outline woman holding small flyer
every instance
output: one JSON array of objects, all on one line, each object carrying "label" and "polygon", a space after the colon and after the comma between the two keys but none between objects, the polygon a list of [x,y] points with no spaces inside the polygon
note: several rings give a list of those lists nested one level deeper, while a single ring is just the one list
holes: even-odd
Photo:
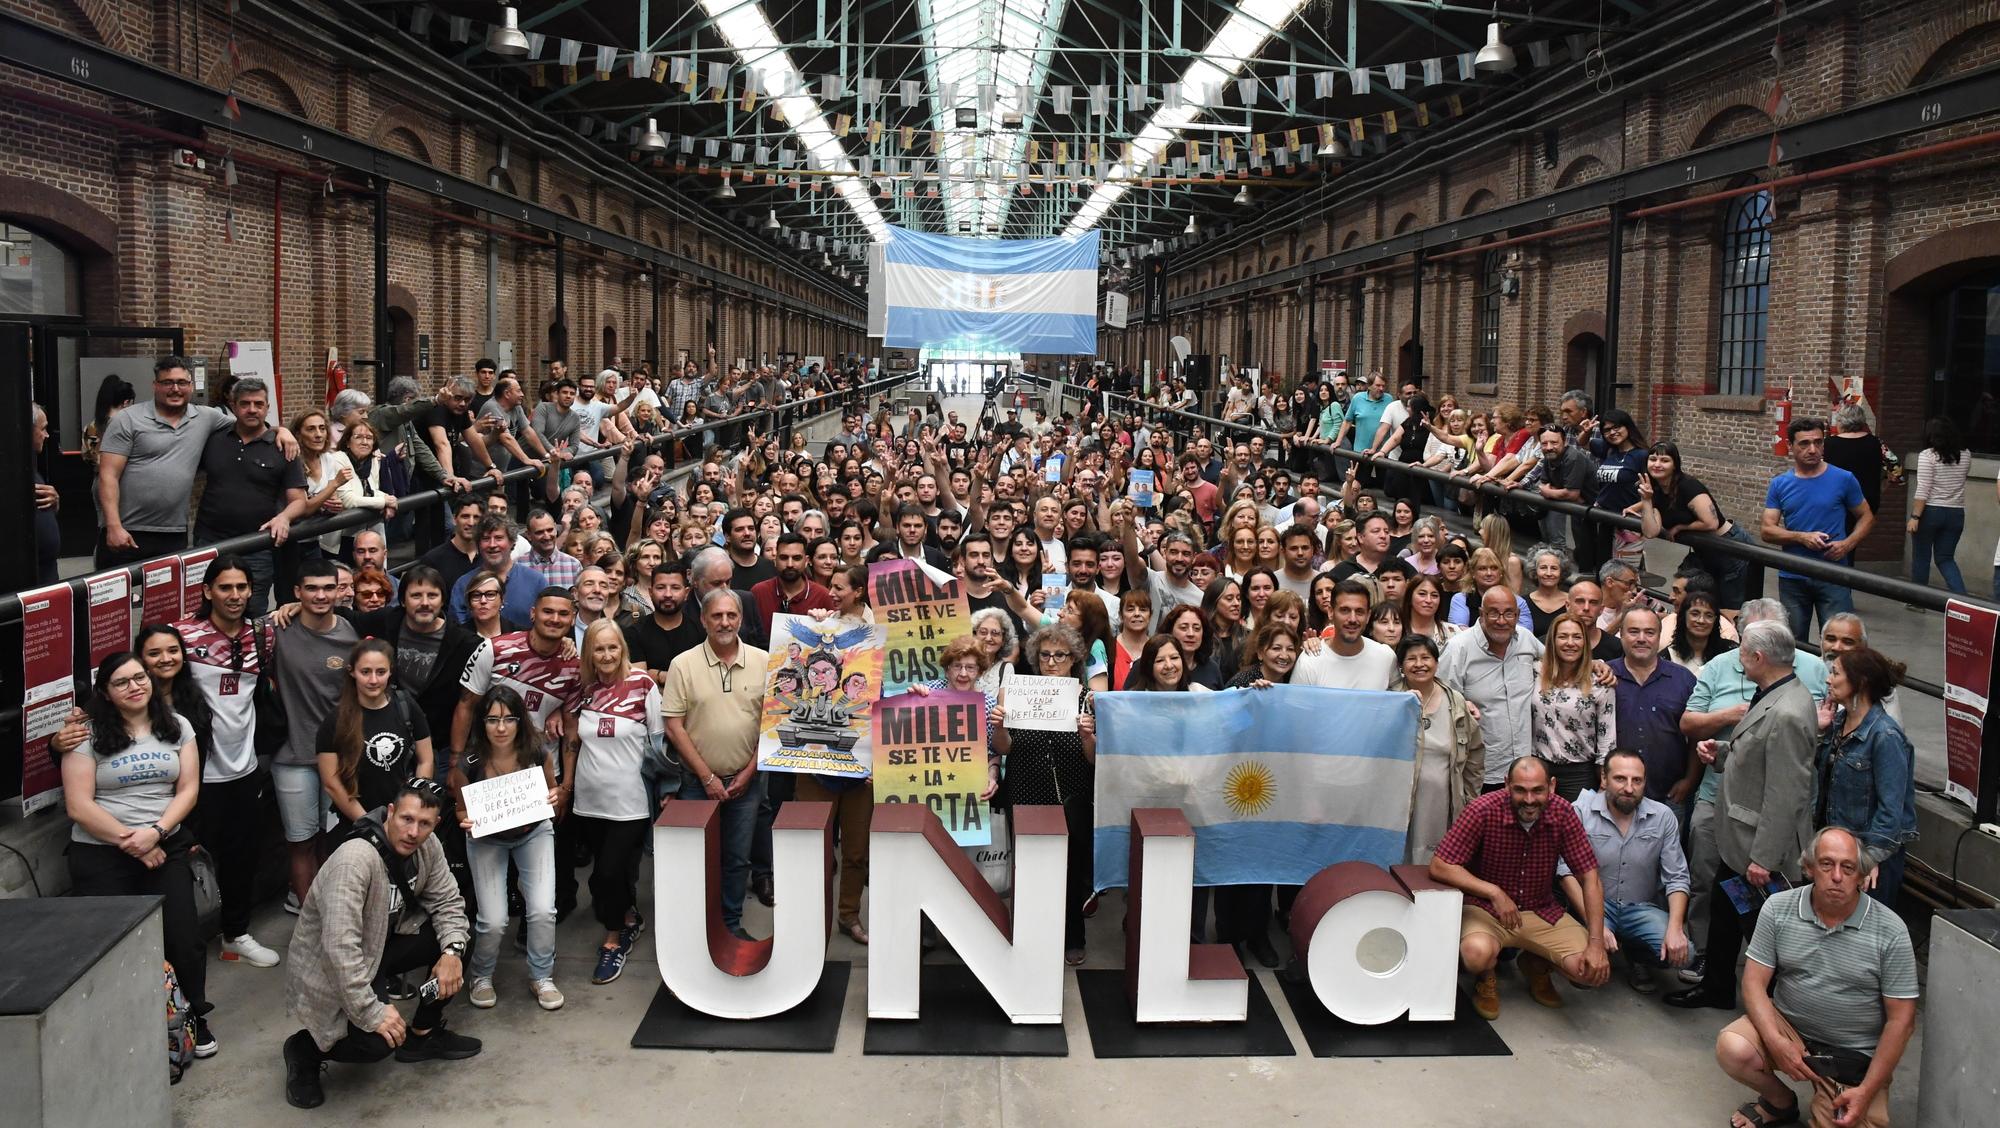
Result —
[{"label": "woman holding small flyer", "polygon": [[[477,909],[474,943],[466,975],[470,982],[468,1000],[474,1008],[492,1008],[498,1000],[493,984],[499,941],[508,921],[507,877],[510,860],[519,872],[529,975],[536,1001],[546,1011],[560,1008],[565,1000],[553,981],[555,934],[554,824],[546,818],[527,825],[466,839],[467,858],[476,893]],[[522,697],[511,687],[496,685],[485,694],[477,708],[481,723],[473,728],[448,777],[463,831],[475,829],[463,794],[468,785],[524,771],[539,771],[551,805],[560,809],[560,794],[553,779],[553,763],[543,755],[542,744]]]}]

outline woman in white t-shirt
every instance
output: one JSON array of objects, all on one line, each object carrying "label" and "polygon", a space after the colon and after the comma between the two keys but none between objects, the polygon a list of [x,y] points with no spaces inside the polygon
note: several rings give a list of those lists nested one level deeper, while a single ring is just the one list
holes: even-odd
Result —
[{"label": "woman in white t-shirt", "polygon": [[658,685],[648,673],[633,670],[623,634],[609,618],[597,620],[584,633],[581,658],[581,705],[566,739],[562,789],[581,836],[595,859],[590,879],[593,912],[606,931],[592,982],[600,985],[615,981],[645,923],[637,908],[637,878],[648,829],[655,814],[644,780],[644,764],[665,736]]}]

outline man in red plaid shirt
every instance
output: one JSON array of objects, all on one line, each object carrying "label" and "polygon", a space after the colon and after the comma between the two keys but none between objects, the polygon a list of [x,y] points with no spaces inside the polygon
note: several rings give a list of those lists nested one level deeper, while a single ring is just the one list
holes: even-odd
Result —
[{"label": "man in red plaid shirt", "polygon": [[[1563,1003],[1550,978],[1552,964],[1577,986],[1596,987],[1608,980],[1609,960],[1602,940],[1603,890],[1596,857],[1572,805],[1555,795],[1546,763],[1526,755],[1510,764],[1504,790],[1491,791],[1468,804],[1448,831],[1430,863],[1430,876],[1464,892],[1460,954],[1465,968],[1475,976],[1474,1008],[1489,1021],[1500,1013],[1494,967],[1503,948],[1522,948],[1520,967],[1538,1004],[1558,1008]],[[1554,893],[1557,859],[1563,860],[1582,886],[1584,923],[1569,915]]]}]

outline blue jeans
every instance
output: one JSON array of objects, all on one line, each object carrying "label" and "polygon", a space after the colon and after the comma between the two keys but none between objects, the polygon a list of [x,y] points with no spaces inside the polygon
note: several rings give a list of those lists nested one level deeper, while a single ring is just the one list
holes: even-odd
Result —
[{"label": "blue jeans", "polygon": [[1789,626],[1796,640],[1810,640],[1815,611],[1822,627],[1832,615],[1854,610],[1851,588],[1843,585],[1800,577],[1780,575],[1779,598],[1785,610]]},{"label": "blue jeans", "polygon": [[1955,560],[1955,552],[1965,527],[1965,509],[1954,507],[1926,506],[1918,520],[1918,528],[1912,536],[1912,581],[1921,585],[1929,585],[1932,557],[1936,557],[1937,568],[1949,590],[1960,595],[1966,594],[1967,589]]},{"label": "blue jeans", "polygon": [[520,890],[524,898],[528,971],[533,981],[552,978],[555,947],[554,825],[545,820],[519,841],[506,842],[488,838],[467,838],[466,849],[478,906],[474,940],[467,979],[492,978],[497,963],[499,942],[508,922],[507,872],[510,859],[518,870]]},{"label": "blue jeans", "polygon": [[[721,803],[721,878],[720,901],[725,928],[736,929],[740,927],[743,906],[751,870],[751,852],[758,815],[764,796],[765,780],[760,772],[739,796]],[[690,773],[683,778],[678,798],[693,800],[708,799],[700,780]]]},{"label": "blue jeans", "polygon": [[1907,859],[1907,848],[1903,847],[1878,865],[1876,886],[1870,893],[1877,901],[1893,909],[1898,899],[1903,882]]},{"label": "blue jeans", "polygon": [[1618,939],[1619,948],[1632,963],[1651,967],[1663,966],[1660,955],[1669,921],[1668,910],[1650,903],[1622,903],[1606,899],[1604,906],[1605,927]]}]

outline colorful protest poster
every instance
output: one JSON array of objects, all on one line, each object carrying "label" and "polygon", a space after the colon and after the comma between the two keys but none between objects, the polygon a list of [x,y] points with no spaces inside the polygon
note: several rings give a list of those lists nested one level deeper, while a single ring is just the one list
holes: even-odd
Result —
[{"label": "colorful protest poster", "polygon": [[24,685],[23,710],[22,791],[24,812],[30,813],[61,801],[62,793],[60,772],[49,753],[49,737],[61,729],[77,698],[73,671],[73,592],[67,583],[21,593]]},{"label": "colorful protest poster", "polygon": [[893,696],[906,692],[909,686],[941,680],[945,674],[939,657],[948,643],[971,632],[967,597],[958,581],[910,560],[884,560],[869,565],[869,597],[879,622],[884,628],[882,676],[882,695]]},{"label": "colorful protest poster", "polygon": [[1156,471],[1135,468],[1128,473],[1128,498],[1139,508],[1152,508],[1157,504],[1156,493]]},{"label": "colorful protest poster", "polygon": [[851,779],[866,779],[873,770],[871,707],[880,696],[883,653],[882,628],[850,619],[815,620],[806,616],[776,614],[772,619],[770,652],[758,749],[759,771],[805,773]]},{"label": "colorful protest poster", "polygon": [[111,654],[130,649],[135,632],[129,574],[122,570],[90,578],[86,583],[87,652],[90,668]]},{"label": "colorful protest poster", "polygon": [[175,555],[147,562],[141,569],[142,607],[141,621],[148,623],[170,623],[189,616],[191,609],[186,603],[181,559]]},{"label": "colorful protest poster", "polygon": [[960,847],[991,844],[991,813],[984,794],[989,781],[985,701],[983,693],[936,690],[925,696],[909,694],[881,699],[874,708],[874,798],[877,803],[921,803],[931,808]]}]

